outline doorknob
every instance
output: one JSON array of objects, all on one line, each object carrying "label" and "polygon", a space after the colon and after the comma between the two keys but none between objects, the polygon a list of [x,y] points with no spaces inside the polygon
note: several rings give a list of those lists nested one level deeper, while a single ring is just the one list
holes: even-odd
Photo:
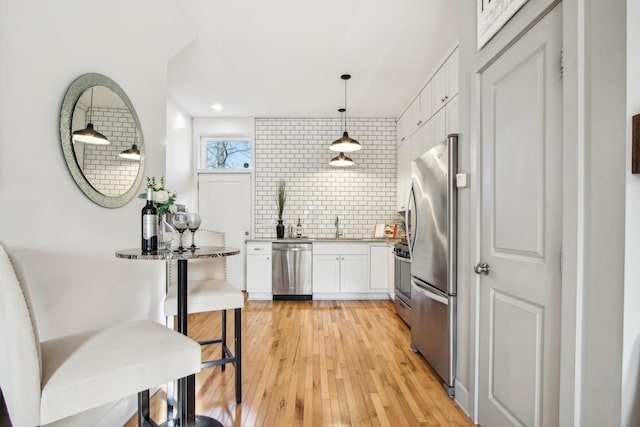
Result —
[{"label": "doorknob", "polygon": [[481,274],[488,275],[490,270],[489,265],[486,263],[479,263],[475,265],[474,270],[476,274]]}]

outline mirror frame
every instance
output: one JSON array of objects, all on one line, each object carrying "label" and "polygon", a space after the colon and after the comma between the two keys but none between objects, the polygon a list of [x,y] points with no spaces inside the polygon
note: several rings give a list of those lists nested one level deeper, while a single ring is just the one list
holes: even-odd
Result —
[{"label": "mirror frame", "polygon": [[[144,140],[140,123],[135,110],[129,98],[118,84],[104,75],[95,73],[88,73],[82,75],[72,82],[64,97],[60,114],[60,136],[62,149],[69,171],[77,185],[88,198],[99,205],[108,208],[117,208],[123,206],[136,196],[144,175],[145,155]],[[139,169],[133,184],[128,191],[118,196],[107,196],[98,191],[87,179],[83,173],[76,159],[72,139],[72,118],[77,103],[84,92],[95,86],[103,86],[109,89],[119,96],[129,110],[135,122],[139,138],[137,145],[140,152]]]}]

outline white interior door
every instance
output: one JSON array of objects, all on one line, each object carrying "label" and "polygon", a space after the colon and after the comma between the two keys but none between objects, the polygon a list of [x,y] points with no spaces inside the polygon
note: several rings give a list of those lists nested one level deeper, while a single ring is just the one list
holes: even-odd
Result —
[{"label": "white interior door", "polygon": [[251,175],[247,173],[215,173],[215,174],[198,174],[198,200],[199,212],[202,218],[201,228],[224,232],[226,239],[226,245],[239,248],[242,253],[227,258],[227,281],[241,289],[246,289],[245,266],[245,240],[250,236],[251,210]]},{"label": "white interior door", "polygon": [[560,66],[561,48],[561,8],[557,7],[480,73],[480,135],[481,177],[479,262],[488,264],[489,274],[479,273],[479,385],[479,421],[482,426],[558,426],[561,273],[560,268],[561,237],[562,91]]}]

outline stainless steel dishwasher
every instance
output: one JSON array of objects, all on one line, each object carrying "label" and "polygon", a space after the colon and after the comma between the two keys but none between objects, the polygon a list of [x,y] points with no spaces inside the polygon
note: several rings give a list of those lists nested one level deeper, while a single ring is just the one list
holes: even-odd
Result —
[{"label": "stainless steel dishwasher", "polygon": [[284,299],[307,300],[312,299],[312,242],[274,242],[272,245],[272,283],[273,299]]}]

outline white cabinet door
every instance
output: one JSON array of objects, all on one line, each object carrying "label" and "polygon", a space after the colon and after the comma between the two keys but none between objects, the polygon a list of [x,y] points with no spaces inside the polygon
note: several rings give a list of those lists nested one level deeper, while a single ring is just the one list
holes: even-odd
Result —
[{"label": "white cabinet door", "polygon": [[459,62],[458,49],[456,49],[449,57],[436,73],[431,80],[432,88],[431,105],[433,114],[446,105],[459,92]]},{"label": "white cabinet door", "polygon": [[407,142],[398,147],[397,154],[397,211],[405,211],[410,185],[410,143]]},{"label": "white cabinet door", "polygon": [[420,113],[418,117],[418,126],[420,126],[427,122],[432,116],[432,105],[431,107],[432,99],[432,85],[430,81],[423,89],[420,93],[419,97],[420,103]]},{"label": "white cabinet door", "polygon": [[319,254],[321,255],[313,255],[313,293],[336,293],[340,291],[340,255]]},{"label": "white cabinet door", "polygon": [[396,125],[397,137],[397,147],[404,143],[407,139],[408,130],[409,124],[409,119],[406,113],[397,119]]},{"label": "white cabinet door", "polygon": [[459,52],[456,48],[449,58],[446,63],[447,81],[447,89],[448,103],[458,94],[459,90]]},{"label": "white cabinet door", "polygon": [[412,143],[412,153],[411,158],[413,160],[419,157],[427,151],[433,146],[433,120],[427,121],[414,136],[415,140]]},{"label": "white cabinet door", "polygon": [[446,63],[436,72],[431,81],[432,87],[432,100],[431,104],[432,108],[432,112],[434,114],[444,106],[446,102],[447,89],[446,82],[447,78]]},{"label": "white cabinet door", "polygon": [[247,255],[247,290],[250,299],[255,299],[252,294],[272,294],[271,272],[272,268],[271,254],[264,254],[262,255]]},{"label": "white cabinet door", "polygon": [[398,142],[401,143],[407,141],[418,128],[418,123],[420,120],[420,99],[418,96],[410,105],[398,121],[398,125],[397,129],[398,135]]},{"label": "white cabinet door", "polygon": [[447,136],[446,117],[446,110],[442,109],[433,116],[431,121],[433,126],[433,144],[430,148],[445,140]]},{"label": "white cabinet door", "polygon": [[368,255],[356,254],[340,255],[340,291],[344,293],[347,292],[355,292],[359,293],[368,292],[369,286],[369,277],[368,272],[369,268],[368,261]]},{"label": "white cabinet door", "polygon": [[371,245],[370,250],[370,279],[369,290],[375,292],[384,292],[389,290],[389,254],[393,252],[388,245]]},{"label": "white cabinet door", "polygon": [[456,94],[449,102],[446,107],[446,134],[455,134],[459,133],[459,98]]}]

